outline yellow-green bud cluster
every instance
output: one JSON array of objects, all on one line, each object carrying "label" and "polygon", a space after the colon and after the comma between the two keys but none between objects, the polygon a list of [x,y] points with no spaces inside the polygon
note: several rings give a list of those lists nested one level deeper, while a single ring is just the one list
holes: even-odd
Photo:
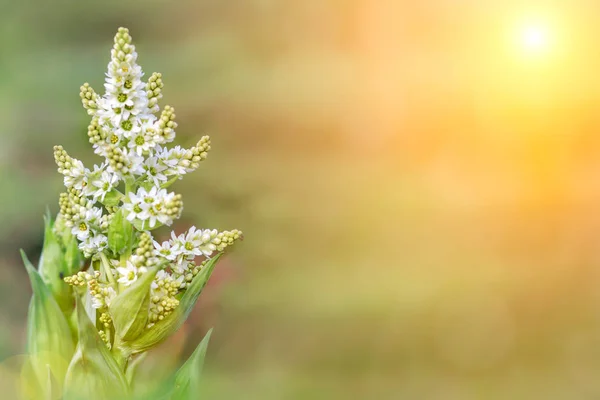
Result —
[{"label": "yellow-green bud cluster", "polygon": [[54,147],[54,158],[56,163],[58,167],[58,172],[62,174],[69,171],[73,166],[73,160],[67,153],[62,146],[58,145]]},{"label": "yellow-green bud cluster", "polygon": [[148,107],[154,112],[158,111],[157,103],[162,97],[162,90],[164,86],[161,73],[154,72],[149,78],[146,85],[146,91],[148,102]]},{"label": "yellow-green bud cluster", "polygon": [[204,260],[199,266],[197,265],[192,261],[190,261],[188,265],[188,269],[184,275],[184,280],[183,284],[185,285],[184,289],[186,289],[192,281],[195,276],[200,272],[202,268],[208,261],[209,260]]},{"label": "yellow-green bud cluster", "polygon": [[99,308],[103,309],[108,307],[107,301],[111,296],[115,294],[114,290],[108,286],[102,284],[102,286],[98,280],[99,277],[87,281],[87,284],[90,296],[93,298],[92,303],[95,308]]},{"label": "yellow-green bud cluster", "polygon": [[199,167],[199,163],[207,158],[208,152],[211,148],[210,144],[211,144],[209,136],[203,136],[198,142],[195,146],[190,149],[191,155],[186,151],[186,157],[190,162],[189,168],[194,170]]},{"label": "yellow-green bud cluster", "polygon": [[89,83],[84,83],[80,88],[80,96],[83,106],[87,111],[89,115],[95,115],[97,108],[97,103],[98,97],[94,90],[90,87]]},{"label": "yellow-green bud cluster", "polygon": [[135,251],[135,261],[136,267],[149,266],[154,265],[153,248],[152,239],[151,235],[147,232],[143,232],[140,236],[140,240],[137,248]]},{"label": "yellow-green bud cluster", "polygon": [[89,290],[90,295],[95,298],[99,301],[103,301],[103,297],[101,293],[101,288],[99,284],[98,283],[97,279],[92,279],[87,282]]},{"label": "yellow-green bud cluster", "polygon": [[59,202],[60,214],[62,217],[66,226],[72,227],[75,217],[79,215],[87,209],[89,209],[93,206],[93,202],[82,195],[81,191],[71,188],[65,193],[61,193],[59,196]]},{"label": "yellow-green bud cluster", "polygon": [[230,231],[225,231],[218,233],[217,237],[211,242],[217,246],[217,251],[221,252],[227,247],[231,245],[238,239],[242,237],[242,232],[236,229]]},{"label": "yellow-green bud cluster", "polygon": [[110,212],[101,216],[99,226],[102,231],[104,231],[108,230],[114,214],[109,211]]},{"label": "yellow-green bud cluster", "polygon": [[102,314],[101,312],[99,319],[100,323],[102,323],[105,328],[110,328],[110,327],[112,323],[112,319],[109,313],[105,312],[103,312]]},{"label": "yellow-green bud cluster", "polygon": [[178,126],[175,120],[176,116],[173,107],[166,105],[163,110],[160,118],[158,122],[158,134],[162,138],[164,142],[169,142],[173,140],[175,136],[175,132],[174,131]]},{"label": "yellow-green bud cluster", "polygon": [[122,149],[116,146],[112,145],[108,145],[106,149],[106,158],[109,163],[110,167],[115,171],[117,171],[125,175],[129,173],[130,162],[127,156],[123,153]]},{"label": "yellow-green bud cluster", "polygon": [[111,51],[111,57],[116,60],[122,61],[126,61],[128,59],[126,57],[134,51],[134,47],[131,45],[132,39],[127,28],[120,27],[114,39],[114,45]]},{"label": "yellow-green bud cluster", "polygon": [[104,143],[107,137],[106,133],[100,127],[97,118],[93,118],[88,128],[88,133],[89,141],[92,145],[97,144]]},{"label": "yellow-green bud cluster", "polygon": [[167,295],[161,296],[156,295],[151,298],[149,313],[149,322],[147,326],[150,329],[154,323],[162,320],[174,311],[179,305],[179,301],[175,298],[171,296]]},{"label": "yellow-green bud cluster", "polygon": [[183,203],[181,194],[176,194],[172,199],[164,204],[165,208],[164,212],[169,218],[174,219],[178,219],[180,216],[183,209]]},{"label": "yellow-green bud cluster", "polygon": [[99,330],[98,333],[99,336],[103,341],[106,345],[108,349],[111,349],[112,347],[108,336],[105,331],[101,330]]},{"label": "yellow-green bud cluster", "polygon": [[100,271],[94,271],[94,276],[87,272],[81,271],[76,274],[69,276],[63,278],[64,282],[70,285],[79,287],[87,285],[89,281],[100,278]]}]

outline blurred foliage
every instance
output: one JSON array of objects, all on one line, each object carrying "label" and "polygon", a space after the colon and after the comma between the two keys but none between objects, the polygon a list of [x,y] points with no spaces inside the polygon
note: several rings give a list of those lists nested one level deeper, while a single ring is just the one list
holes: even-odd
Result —
[{"label": "blurred foliage", "polygon": [[[516,63],[496,39],[500,23],[519,11],[520,2],[488,2],[327,0],[153,1],[125,2],[3,2],[0,17],[0,222],[0,357],[22,353],[28,293],[26,274],[17,259],[19,246],[32,255],[41,247],[45,205],[56,211],[61,179],[52,161],[52,145],[62,143],[72,155],[89,162],[85,115],[78,98],[79,85],[88,80],[98,91],[109,54],[105,51],[116,26],[128,26],[136,43],[145,72],[162,71],[166,87],[162,104],[172,104],[177,111],[179,144],[190,145],[203,134],[211,134],[214,149],[199,171],[173,188],[184,195],[186,223],[218,229],[242,228],[247,240],[219,265],[189,324],[144,363],[143,373],[158,376],[189,354],[210,326],[215,328],[207,356],[202,388],[208,399],[534,399],[596,398],[600,393],[599,259],[597,248],[600,153],[598,105],[600,61],[594,50],[598,6],[582,0],[564,3],[562,15],[580,30],[564,32],[575,41],[554,69],[537,63]],[[555,10],[558,2],[540,1],[539,6]]]}]

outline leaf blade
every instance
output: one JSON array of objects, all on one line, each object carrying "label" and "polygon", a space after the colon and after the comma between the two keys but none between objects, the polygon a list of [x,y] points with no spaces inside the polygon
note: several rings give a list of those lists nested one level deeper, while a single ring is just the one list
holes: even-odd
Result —
[{"label": "leaf blade", "polygon": [[209,341],[212,333],[212,329],[210,329],[189,358],[176,373],[174,381],[174,390],[171,399],[174,400],[192,400],[197,398],[200,387],[200,380]]}]

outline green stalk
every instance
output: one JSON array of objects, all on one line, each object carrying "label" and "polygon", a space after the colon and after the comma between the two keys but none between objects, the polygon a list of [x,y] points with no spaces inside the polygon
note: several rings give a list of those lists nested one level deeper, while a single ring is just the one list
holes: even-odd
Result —
[{"label": "green stalk", "polygon": [[101,252],[100,257],[102,261],[101,265],[102,265],[105,272],[109,281],[116,290],[117,284],[111,271],[110,264],[109,260],[108,259],[105,254]]}]

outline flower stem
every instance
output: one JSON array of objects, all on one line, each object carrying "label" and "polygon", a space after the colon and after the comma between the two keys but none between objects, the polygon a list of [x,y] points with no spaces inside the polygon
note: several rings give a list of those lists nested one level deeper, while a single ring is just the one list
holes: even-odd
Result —
[{"label": "flower stem", "polygon": [[111,271],[110,264],[109,260],[103,252],[100,252],[100,257],[102,261],[102,265],[109,281],[115,288],[116,286],[116,282],[113,275]]}]

